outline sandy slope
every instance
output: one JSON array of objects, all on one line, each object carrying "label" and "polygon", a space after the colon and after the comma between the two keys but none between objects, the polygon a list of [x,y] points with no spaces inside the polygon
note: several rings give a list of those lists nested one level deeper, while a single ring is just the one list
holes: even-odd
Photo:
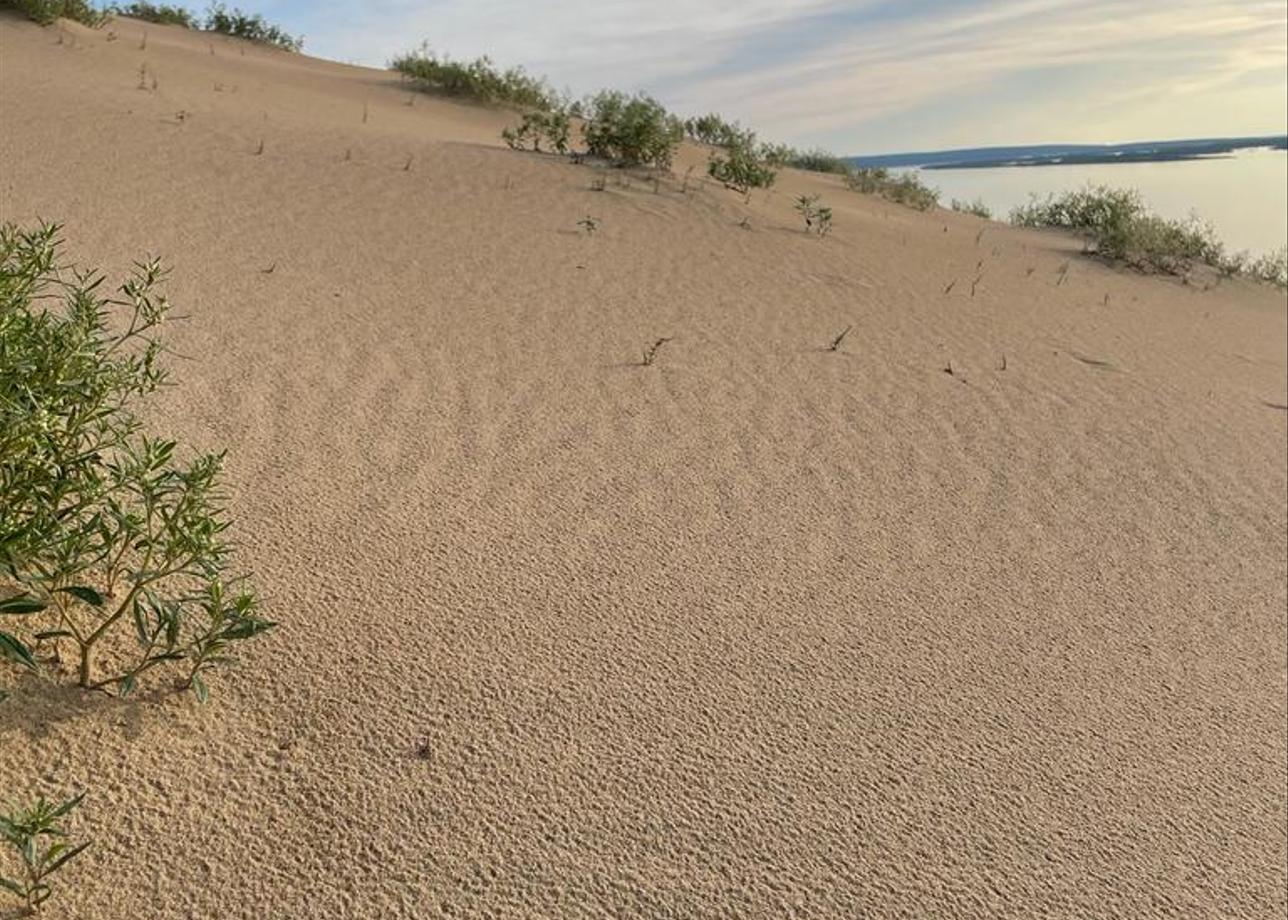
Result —
[{"label": "sandy slope", "polygon": [[[1283,295],[1239,283],[1210,289],[1121,274],[1076,256],[1076,243],[941,212],[922,215],[843,191],[833,179],[792,175],[750,204],[682,173],[704,155],[688,150],[673,179],[591,192],[592,167],[506,151],[496,139],[506,115],[405,94],[388,75],[164,29],[119,21],[114,33],[41,30],[4,13],[0,18],[0,219],[63,219],[74,256],[117,272],[148,251],[176,266],[169,291],[191,319],[171,330],[182,386],[161,399],[155,422],[198,446],[228,445],[242,551],[281,626],[203,708],[188,698],[123,703],[22,687],[0,711],[0,795],[90,788],[79,830],[97,844],[68,874],[51,916],[86,918],[512,917],[517,918],[1273,917],[1286,910],[1286,315]],[[822,242],[801,234],[790,198],[812,189],[837,210],[835,234]],[[631,366],[646,340],[675,335],[653,368]],[[843,354],[819,348],[851,322]],[[577,232],[586,213],[602,220],[593,238]]]}]

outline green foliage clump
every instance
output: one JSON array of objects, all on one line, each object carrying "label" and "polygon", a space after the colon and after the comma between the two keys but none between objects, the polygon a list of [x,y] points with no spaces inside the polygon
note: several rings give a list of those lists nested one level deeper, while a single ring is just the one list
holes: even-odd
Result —
[{"label": "green foliage clump", "polygon": [[806,232],[816,232],[820,237],[828,234],[832,227],[833,212],[831,208],[820,204],[820,196],[816,194],[797,197],[794,207],[801,214],[806,226]]},{"label": "green foliage clump", "polygon": [[619,91],[606,90],[585,101],[583,109],[584,115],[583,135],[590,154],[624,165],[645,165],[665,169],[669,168],[684,133],[683,123],[652,98],[643,94],[631,96]]},{"label": "green foliage clump", "polygon": [[805,151],[792,151],[787,164],[794,168],[809,171],[841,175],[847,175],[851,169],[850,164],[841,158],[821,148]]},{"label": "green foliage clump", "polygon": [[108,14],[106,10],[99,9],[87,0],[0,0],[0,7],[9,7],[15,9],[41,25],[51,25],[59,18],[66,18],[97,29],[106,22]]},{"label": "green foliage clump", "polygon": [[88,842],[73,845],[66,841],[66,818],[84,799],[84,793],[58,804],[51,803],[42,796],[27,807],[14,807],[0,815],[0,837],[16,854],[22,873],[20,878],[10,878],[0,873],[0,887],[23,900],[27,913],[37,912],[53,891],[47,879],[90,846]]},{"label": "green foliage clump", "polygon": [[502,137],[512,149],[525,150],[531,143],[531,149],[540,153],[543,140],[547,144],[548,148],[560,154],[567,153],[569,147],[570,127],[570,115],[566,109],[560,108],[545,112],[530,112],[525,114],[519,126],[505,128],[502,132]]},{"label": "green foliage clump", "polygon": [[746,195],[753,189],[771,187],[775,181],[777,173],[751,144],[735,144],[725,149],[724,155],[713,155],[708,162],[708,173],[727,188]]},{"label": "green foliage clump", "polygon": [[183,7],[166,4],[156,4],[148,2],[135,2],[127,5],[114,7],[113,12],[119,15],[161,25],[177,25],[196,30],[200,24],[195,14]]},{"label": "green foliage clump", "polygon": [[467,98],[489,104],[496,104],[537,111],[551,111],[560,107],[560,99],[544,79],[532,76],[519,66],[500,71],[486,55],[468,63],[437,56],[423,45],[420,49],[392,60],[390,67],[411,80],[416,87],[423,91]]},{"label": "green foliage clump", "polygon": [[1149,212],[1138,191],[1090,185],[1082,189],[1031,201],[1013,210],[1010,216],[1012,224],[1030,227],[1053,227],[1074,231],[1083,237],[1089,249],[1102,257],[1121,262],[1143,271],[1182,275],[1197,263],[1219,268],[1233,265],[1210,226],[1195,219],[1184,221],[1166,219]]},{"label": "green foliage clump", "polygon": [[268,22],[259,14],[252,15],[235,8],[229,11],[223,3],[215,3],[210,7],[203,25],[203,29],[277,47],[287,51],[298,52],[303,49],[304,41],[302,36],[298,37],[292,36],[279,27]]},{"label": "green foliage clump", "polygon": [[796,155],[796,151],[788,145],[782,144],[762,143],[759,148],[758,156],[765,164],[776,169],[791,166],[792,160]]},{"label": "green foliage clump", "polygon": [[970,214],[987,220],[991,220],[993,215],[991,209],[984,203],[982,199],[976,199],[972,201],[961,200],[954,198],[951,202],[951,209],[956,212]]},{"label": "green foliage clump", "polygon": [[846,184],[853,191],[868,194],[875,194],[897,203],[920,210],[928,210],[938,203],[938,191],[924,184],[914,172],[894,174],[884,167],[863,167],[852,169],[846,176]]},{"label": "green foliage clump", "polygon": [[1277,250],[1249,260],[1243,267],[1241,272],[1255,280],[1282,288],[1288,287],[1288,248],[1282,247]]},{"label": "green foliage clump", "polygon": [[582,108],[584,120],[583,133],[589,153],[623,165],[647,165],[668,169],[683,135],[683,125],[677,117],[669,113],[659,102],[644,94],[630,96],[619,91],[605,90],[585,101]]},{"label": "green foliage clump", "polygon": [[46,225],[32,231],[0,227],[0,624],[16,623],[0,631],[0,658],[32,671],[61,661],[61,651],[70,644],[76,658],[78,683],[85,688],[113,688],[122,696],[132,693],[142,675],[162,666],[178,671],[183,686],[206,698],[205,674],[230,660],[229,648],[274,626],[259,616],[256,599],[243,579],[230,575],[231,549],[224,536],[229,523],[219,483],[223,454],[204,454],[183,465],[175,459],[176,442],[146,436],[135,410],[139,402],[166,382],[158,331],[171,309],[157,287],[165,275],[158,261],[139,262],[113,299],[100,293],[104,278],[95,272],[68,272],[59,266],[58,226]]},{"label": "green foliage clump", "polygon": [[747,144],[749,137],[755,137],[735,122],[731,123],[714,112],[699,117],[687,119],[684,123],[685,134],[692,139],[703,144],[720,147],[729,147],[740,143]]}]

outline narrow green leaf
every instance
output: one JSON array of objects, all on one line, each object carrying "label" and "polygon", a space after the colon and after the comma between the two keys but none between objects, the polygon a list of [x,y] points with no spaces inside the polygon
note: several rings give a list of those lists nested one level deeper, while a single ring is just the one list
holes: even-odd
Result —
[{"label": "narrow green leaf", "polygon": [[83,792],[66,801],[51,813],[50,817],[55,818],[64,816],[80,805],[87,794]]},{"label": "narrow green leaf", "polygon": [[121,698],[127,697],[134,691],[136,684],[136,678],[134,674],[130,674],[123,677],[119,683],[118,693]]},{"label": "narrow green leaf", "polygon": [[0,632],[0,658],[7,658],[33,671],[38,669],[37,663],[28,648],[16,638],[8,633]]},{"label": "narrow green leaf", "polygon": [[94,607],[99,608],[103,607],[106,601],[102,594],[92,587],[86,586],[70,586],[57,590],[73,595],[78,599]]},{"label": "narrow green leaf", "polygon": [[75,635],[67,630],[50,630],[36,633],[34,637],[38,640],[47,640],[61,638],[71,638]]},{"label": "narrow green leaf", "polygon": [[35,613],[46,609],[46,604],[27,594],[22,594],[0,601],[0,614],[9,615],[19,615]]},{"label": "narrow green leaf", "polygon": [[46,874],[49,874],[57,870],[70,860],[90,846],[88,841],[73,848],[65,853],[46,869]]},{"label": "narrow green leaf", "polygon": [[191,679],[191,684],[197,698],[200,703],[205,704],[209,698],[209,692],[207,687],[200,675],[194,674]]},{"label": "narrow green leaf", "polygon": [[15,882],[0,875],[0,887],[5,889],[20,897],[25,897],[26,893],[25,889],[16,882]]}]

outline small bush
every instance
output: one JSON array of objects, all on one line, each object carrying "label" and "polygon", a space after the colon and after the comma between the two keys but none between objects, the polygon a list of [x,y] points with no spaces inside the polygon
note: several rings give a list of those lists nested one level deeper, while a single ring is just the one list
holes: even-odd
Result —
[{"label": "small bush", "polygon": [[754,141],[754,134],[735,123],[728,122],[719,115],[713,113],[689,119],[684,122],[685,133],[695,141],[717,147],[727,147],[737,144],[748,144]]},{"label": "small bush", "polygon": [[775,168],[790,167],[792,159],[796,156],[796,151],[787,144],[773,144],[765,143],[760,146],[758,153],[759,158],[768,165]]},{"label": "small bush", "polygon": [[753,189],[771,187],[776,179],[776,172],[764,158],[754,144],[754,135],[746,141],[737,141],[725,147],[723,153],[713,154],[708,163],[708,173],[727,188],[746,195]]},{"label": "small bush", "polygon": [[99,9],[87,0],[0,0],[0,7],[9,7],[15,9],[41,25],[51,25],[59,18],[67,18],[94,28],[102,26],[107,20],[107,11]]},{"label": "small bush", "polygon": [[205,700],[207,672],[229,661],[229,648],[274,626],[258,616],[256,598],[242,579],[230,576],[231,549],[223,536],[229,524],[219,483],[223,454],[205,454],[184,465],[174,460],[177,443],[145,436],[135,410],[138,402],[166,382],[157,332],[169,312],[169,302],[156,289],[165,274],[157,261],[139,263],[114,300],[101,295],[102,275],[60,271],[58,228],[49,224],[32,232],[0,227],[0,573],[0,622],[18,624],[0,632],[0,658],[32,671],[42,668],[41,653],[52,646],[50,660],[59,664],[64,643],[76,653],[78,683],[85,688],[114,688],[122,697],[132,692],[143,674],[162,667],[179,670],[183,685]]},{"label": "small bush", "polygon": [[813,195],[801,196],[796,200],[795,209],[803,216],[806,232],[815,232],[820,236],[826,236],[831,231],[833,213],[831,208],[820,204],[820,195]]},{"label": "small bush", "polygon": [[589,153],[623,165],[646,165],[664,169],[669,168],[684,132],[683,123],[655,100],[644,94],[629,96],[621,92],[605,90],[585,102],[583,133]]},{"label": "small bush", "polygon": [[467,98],[489,104],[497,104],[538,111],[551,111],[560,107],[560,99],[544,79],[532,76],[518,66],[500,71],[486,55],[471,62],[462,62],[437,56],[429,50],[427,45],[391,61],[390,67],[410,79],[417,88],[423,91]]},{"label": "small bush", "polygon": [[1265,254],[1250,261],[1243,270],[1245,274],[1255,280],[1274,285],[1280,288],[1288,287],[1288,248],[1282,247],[1279,250]]},{"label": "small bush", "polygon": [[262,16],[248,14],[236,8],[229,10],[221,3],[215,3],[210,8],[202,27],[207,31],[212,31],[277,47],[287,51],[298,52],[303,48],[304,40],[302,36],[296,37],[292,36],[279,27],[265,21]]},{"label": "small bush", "polygon": [[15,852],[21,868],[21,878],[12,878],[0,873],[0,889],[6,890],[23,900],[27,913],[35,913],[53,892],[48,879],[88,847],[88,842],[72,845],[66,841],[65,818],[81,803],[84,793],[56,805],[41,797],[29,806],[12,808],[0,816],[0,838]]},{"label": "small bush", "polygon": [[887,169],[879,167],[853,168],[846,176],[846,184],[853,191],[868,194],[875,194],[895,202],[920,210],[927,210],[938,203],[938,191],[924,184],[914,172],[891,174]]},{"label": "small bush", "polygon": [[1195,219],[1180,221],[1163,218],[1149,212],[1137,191],[1099,186],[1088,186],[1083,189],[1041,199],[1036,198],[1012,211],[1010,217],[1012,224],[1031,227],[1053,227],[1074,231],[1084,238],[1089,249],[1102,257],[1121,262],[1143,271],[1184,274],[1195,264],[1204,264],[1223,270],[1243,271],[1243,266],[1229,259],[1211,227]]},{"label": "small bush", "polygon": [[986,220],[991,220],[993,215],[990,208],[980,198],[973,201],[967,201],[956,199],[951,200],[951,209],[956,212],[970,214]]},{"label": "small bush", "polygon": [[547,112],[533,112],[525,114],[520,126],[507,128],[502,131],[502,137],[512,149],[525,150],[531,143],[531,149],[540,153],[542,141],[546,143],[549,149],[562,154],[567,152],[569,147],[570,121],[569,113],[561,108]]},{"label": "small bush", "polygon": [[135,2],[128,5],[113,7],[113,13],[123,16],[162,25],[177,25],[196,30],[200,24],[197,16],[185,8],[166,4],[155,4],[148,2]]},{"label": "small bush", "polygon": [[825,150],[816,148],[808,151],[791,151],[787,164],[794,168],[809,171],[841,175],[848,175],[851,170],[849,163],[837,156]]}]

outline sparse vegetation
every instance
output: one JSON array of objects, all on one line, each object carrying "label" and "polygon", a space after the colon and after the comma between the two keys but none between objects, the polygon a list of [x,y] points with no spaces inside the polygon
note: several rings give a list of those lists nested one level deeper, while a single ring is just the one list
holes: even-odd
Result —
[{"label": "sparse vegetation", "polygon": [[304,42],[303,36],[294,37],[276,25],[269,23],[259,14],[248,14],[237,8],[229,10],[223,3],[216,3],[211,6],[203,23],[203,29],[276,47],[293,52],[298,52],[302,50]]},{"label": "sparse vegetation", "polygon": [[114,7],[113,12],[119,15],[153,23],[167,25],[178,25],[191,29],[200,28],[200,22],[196,15],[184,7],[166,4],[155,4],[148,2],[135,2],[127,5]]},{"label": "sparse vegetation", "polygon": [[1137,191],[1090,185],[1082,189],[1031,201],[1013,210],[1009,218],[1013,224],[1030,227],[1052,227],[1070,230],[1082,236],[1089,251],[1104,258],[1120,262],[1141,271],[1183,275],[1196,265],[1206,265],[1228,275],[1242,274],[1255,279],[1282,286],[1288,270],[1288,257],[1280,251],[1252,260],[1243,254],[1228,256],[1211,226],[1195,218],[1180,220],[1164,218],[1150,212]]},{"label": "sparse vegetation", "polygon": [[0,817],[0,838],[15,852],[22,875],[17,879],[0,872],[0,888],[22,899],[27,913],[36,912],[53,893],[48,879],[88,847],[89,843],[72,844],[67,841],[66,819],[85,797],[83,793],[58,804],[50,802],[42,796],[27,807],[12,807]]},{"label": "sparse vegetation", "polygon": [[831,208],[820,204],[820,196],[816,194],[797,197],[794,208],[801,214],[806,226],[806,233],[814,232],[821,236],[827,235],[831,231],[833,213]]},{"label": "sparse vegetation", "polygon": [[828,350],[834,352],[839,350],[844,340],[853,327],[848,324],[839,334],[832,339],[828,346]]},{"label": "sparse vegetation", "polygon": [[525,150],[530,143],[532,150],[540,152],[543,141],[549,150],[562,154],[567,153],[569,148],[570,126],[570,117],[566,109],[560,108],[547,111],[527,112],[518,126],[504,129],[501,136],[512,149]]},{"label": "sparse vegetation", "polygon": [[794,168],[808,171],[833,174],[845,176],[849,174],[852,168],[849,163],[837,156],[825,150],[818,148],[806,151],[797,151],[787,147],[787,165]]},{"label": "sparse vegetation", "polygon": [[938,191],[928,186],[913,172],[893,174],[887,169],[878,167],[853,168],[846,176],[846,184],[853,191],[868,194],[875,194],[900,204],[920,210],[928,210],[938,203]]},{"label": "sparse vegetation", "polygon": [[589,215],[577,222],[579,227],[589,236],[594,234],[599,229],[599,220]]},{"label": "sparse vegetation", "polygon": [[669,113],[659,102],[644,94],[628,95],[619,91],[605,90],[585,102],[583,110],[584,116],[583,134],[589,154],[624,165],[645,165],[668,170],[684,133],[684,127],[679,118]]},{"label": "sparse vegetation", "polygon": [[687,119],[684,123],[685,134],[695,141],[713,146],[724,147],[747,140],[748,132],[735,122],[729,122],[717,114],[712,113],[699,117]]},{"label": "sparse vegetation", "polygon": [[954,198],[951,202],[951,209],[956,212],[970,214],[986,220],[991,220],[993,215],[990,208],[980,199],[976,199],[972,201],[961,200]]},{"label": "sparse vegetation", "polygon": [[733,137],[720,153],[713,153],[708,162],[708,173],[727,188],[747,196],[752,189],[770,188],[778,175],[756,146],[754,134],[747,132],[741,136]]},{"label": "sparse vegetation", "polygon": [[165,273],[157,261],[139,262],[114,299],[101,294],[102,275],[60,267],[58,226],[46,225],[32,231],[0,227],[0,572],[0,657],[28,671],[61,665],[64,648],[73,649],[79,686],[130,695],[144,674],[162,667],[177,671],[183,685],[205,700],[207,672],[229,661],[230,647],[270,629],[246,581],[230,573],[231,549],[223,536],[230,524],[219,485],[223,453],[208,453],[181,464],[176,442],[144,435],[135,408],[167,380],[158,333],[171,308],[158,289]]},{"label": "sparse vegetation", "polygon": [[66,18],[94,28],[102,26],[107,20],[108,12],[85,0],[0,0],[0,8],[6,7],[15,9],[41,25],[51,25],[59,18]]},{"label": "sparse vegetation", "polygon": [[666,344],[673,340],[673,337],[662,337],[657,339],[643,350],[642,356],[641,365],[646,367],[653,365],[657,357],[659,350]]},{"label": "sparse vegetation", "polygon": [[519,66],[500,71],[486,55],[471,62],[456,61],[433,53],[425,44],[419,49],[392,60],[390,67],[409,79],[416,88],[426,92],[466,98],[488,104],[505,105],[520,109],[546,112],[561,108],[561,100],[544,79],[532,76]]}]

